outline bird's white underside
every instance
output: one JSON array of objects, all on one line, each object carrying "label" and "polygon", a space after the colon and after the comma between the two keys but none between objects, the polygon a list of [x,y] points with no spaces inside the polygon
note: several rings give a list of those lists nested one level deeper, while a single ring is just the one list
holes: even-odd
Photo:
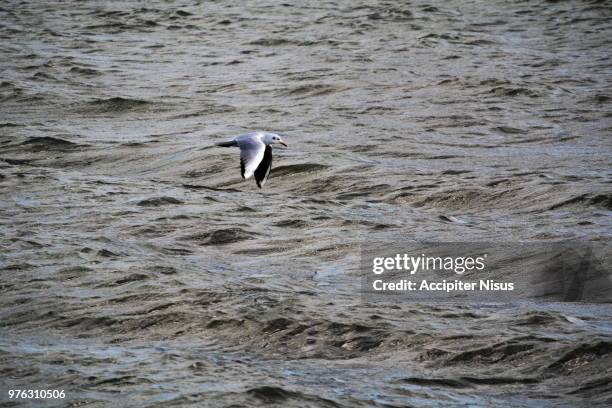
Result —
[{"label": "bird's white underside", "polygon": [[245,169],[244,174],[245,179],[252,177],[255,171],[263,159],[266,146],[261,139],[261,133],[251,133],[245,135],[239,136],[235,139],[240,149],[241,161],[243,161]]}]

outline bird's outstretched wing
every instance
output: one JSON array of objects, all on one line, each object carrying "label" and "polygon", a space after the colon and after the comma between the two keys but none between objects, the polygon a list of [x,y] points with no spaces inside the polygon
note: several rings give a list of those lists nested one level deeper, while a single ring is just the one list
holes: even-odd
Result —
[{"label": "bird's outstretched wing", "polygon": [[264,153],[263,158],[254,173],[255,179],[258,186],[260,189],[264,185],[268,177],[271,170],[272,162],[272,149],[270,145],[266,145]]},{"label": "bird's outstretched wing", "polygon": [[254,173],[263,159],[266,146],[258,139],[236,139],[240,148],[241,174],[244,179],[250,178]]},{"label": "bird's outstretched wing", "polygon": [[231,140],[231,141],[224,142],[220,142],[216,143],[216,146],[225,147],[231,147],[238,146],[238,144],[235,140]]}]

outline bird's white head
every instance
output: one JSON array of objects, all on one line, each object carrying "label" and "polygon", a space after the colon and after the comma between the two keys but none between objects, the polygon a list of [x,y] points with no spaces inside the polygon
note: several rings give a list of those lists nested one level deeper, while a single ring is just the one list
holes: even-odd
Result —
[{"label": "bird's white head", "polygon": [[267,145],[274,144],[280,144],[286,147],[288,146],[286,142],[277,134],[271,133],[264,133],[262,139],[263,143]]}]

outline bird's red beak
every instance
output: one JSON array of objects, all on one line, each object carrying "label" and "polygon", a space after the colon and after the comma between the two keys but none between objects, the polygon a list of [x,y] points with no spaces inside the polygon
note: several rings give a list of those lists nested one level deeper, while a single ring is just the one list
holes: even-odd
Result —
[{"label": "bird's red beak", "polygon": [[285,147],[288,147],[288,144],[286,142],[282,141],[278,142]]}]

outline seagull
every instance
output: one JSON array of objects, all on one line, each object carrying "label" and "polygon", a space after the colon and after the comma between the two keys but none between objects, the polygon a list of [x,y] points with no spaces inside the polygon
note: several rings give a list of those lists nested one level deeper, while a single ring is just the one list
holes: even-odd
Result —
[{"label": "seagull", "polygon": [[238,136],[230,141],[217,143],[216,145],[222,147],[240,147],[240,152],[241,174],[243,179],[247,179],[254,175],[258,187],[262,188],[268,177],[271,169],[272,161],[272,149],[271,144],[277,143],[287,147],[287,145],[278,134],[258,131]]}]

